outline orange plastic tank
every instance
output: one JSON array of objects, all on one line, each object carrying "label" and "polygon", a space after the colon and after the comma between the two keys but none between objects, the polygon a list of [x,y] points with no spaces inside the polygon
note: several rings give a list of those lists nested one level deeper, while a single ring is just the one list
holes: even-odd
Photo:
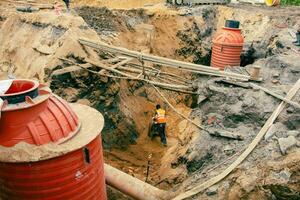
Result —
[{"label": "orange plastic tank", "polygon": [[213,43],[212,48],[212,53],[211,66],[214,67],[224,70],[225,67],[240,66],[240,61],[241,63],[240,56],[243,48],[244,40],[244,39],[241,33],[241,29],[239,29],[239,22],[237,21],[231,20],[227,20],[225,25],[220,32],[217,33],[214,37],[212,43]]},{"label": "orange plastic tank", "polygon": [[[1,96],[5,101],[1,118],[1,130],[0,135],[1,139],[0,150],[0,199],[5,200],[107,200],[104,170],[104,166],[101,137],[101,132],[104,125],[104,120],[102,115],[96,110],[87,106],[78,104],[71,104],[69,105],[58,97],[51,93],[50,89],[45,86],[41,86],[37,82],[28,80],[14,80],[12,83],[0,81],[0,91],[5,91]],[[36,136],[26,137],[35,133],[39,137],[45,137],[42,144],[33,141]],[[53,140],[52,135],[49,130],[54,130],[58,138],[67,138],[62,143],[60,139]],[[34,131],[30,131],[28,124],[34,124]],[[19,134],[13,134],[13,138],[6,135],[11,135],[11,131]],[[42,119],[41,115],[47,116],[47,121]],[[14,130],[20,130],[14,127],[22,127],[19,132]],[[9,143],[4,138],[14,141]],[[14,98],[7,98],[10,94]],[[79,123],[81,128],[77,128]],[[64,134],[68,132],[68,136]],[[13,118],[14,115],[18,117]]]},{"label": "orange plastic tank", "polygon": [[41,85],[37,81],[19,79],[11,81],[10,80],[0,81],[0,85],[7,85],[8,89],[4,93],[0,94],[0,98],[4,100],[4,105],[2,108],[0,124],[0,145],[8,147],[13,146],[21,141],[31,144],[41,145],[51,142],[62,142],[73,136],[80,129],[80,124],[77,117],[64,100],[52,94],[47,86]]},{"label": "orange plastic tank", "polygon": [[100,137],[97,137],[87,145],[75,151],[62,156],[43,161],[23,163],[0,163],[0,198],[3,200],[83,200],[106,200],[106,192],[104,176],[103,162]]}]

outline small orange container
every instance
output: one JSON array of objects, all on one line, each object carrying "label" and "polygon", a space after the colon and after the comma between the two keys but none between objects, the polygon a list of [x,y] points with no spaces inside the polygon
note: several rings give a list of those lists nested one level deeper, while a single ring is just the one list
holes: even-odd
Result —
[{"label": "small orange container", "polygon": [[240,66],[240,56],[243,48],[244,40],[243,36],[241,34],[241,29],[237,28],[239,27],[239,22],[231,20],[227,20],[226,23],[225,27],[223,27],[221,31],[216,34],[213,40],[212,51],[212,55],[211,66],[214,67],[224,70],[225,67]]}]

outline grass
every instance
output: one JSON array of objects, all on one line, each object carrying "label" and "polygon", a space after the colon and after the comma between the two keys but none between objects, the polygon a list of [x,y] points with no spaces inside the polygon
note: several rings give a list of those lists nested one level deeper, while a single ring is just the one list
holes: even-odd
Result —
[{"label": "grass", "polygon": [[300,0],[281,0],[281,3],[279,4],[284,5],[300,5]]}]

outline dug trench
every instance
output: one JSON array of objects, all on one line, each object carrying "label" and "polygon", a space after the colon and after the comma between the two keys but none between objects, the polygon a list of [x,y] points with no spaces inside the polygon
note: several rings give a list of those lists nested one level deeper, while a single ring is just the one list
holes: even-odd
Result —
[{"label": "dug trench", "polygon": [[[193,80],[199,84],[199,97],[164,91],[164,93],[176,108],[186,115],[191,117],[196,121],[205,125],[249,134],[243,142],[213,138],[182,119],[162,101],[151,86],[142,83],[129,81],[100,80],[96,77],[89,75],[81,79],[75,78],[72,82],[81,81],[85,85],[93,86],[78,93],[74,100],[86,101],[105,114],[107,128],[103,131],[103,137],[106,150],[106,162],[142,180],[146,180],[151,184],[164,189],[174,188],[193,175],[205,173],[210,167],[235,154],[247,144],[266,120],[276,103],[273,98],[261,93],[256,98],[256,92],[231,87],[217,83],[215,79],[210,80],[206,77],[198,77],[183,73],[178,74]],[[193,10],[181,16],[172,14],[168,11],[158,13],[141,9],[135,10],[111,10],[104,8],[82,7],[77,9],[77,13],[96,31],[103,41],[134,50],[209,66],[211,57],[211,42],[213,34],[219,28],[231,11],[208,6]],[[252,32],[256,28],[245,25],[244,30],[249,42],[241,57],[242,66],[248,66],[261,58],[267,58],[273,56],[273,51],[281,50],[280,40],[274,41],[274,35],[264,36],[263,43],[254,42]],[[167,148],[162,147],[159,140],[151,141],[147,136],[150,122],[157,102],[167,108],[168,116],[167,136],[169,144]],[[290,73],[291,83],[295,82],[297,76]],[[265,23],[263,17],[252,23]],[[146,177],[148,164],[150,164],[149,177]],[[265,34],[266,30],[262,30],[262,33],[256,32],[256,34]],[[259,102],[254,106],[253,101]],[[275,47],[271,46],[275,41]],[[293,130],[297,127],[289,127]],[[286,121],[282,123],[291,123]]]},{"label": "dug trench", "polygon": [[[266,9],[262,9],[255,13],[252,7],[201,6],[190,9],[185,7],[178,10],[168,8],[158,9],[115,10],[93,7],[77,7],[73,15],[64,15],[59,19],[49,12],[32,15],[10,15],[0,14],[1,24],[0,56],[1,62],[11,62],[15,66],[14,75],[21,78],[36,78],[49,84],[54,92],[68,101],[89,105],[100,111],[105,116],[105,126],[102,136],[105,153],[105,162],[135,177],[162,189],[185,191],[223,171],[249,144],[280,101],[260,91],[239,87],[224,83],[218,78],[196,75],[168,68],[162,69],[194,81],[197,95],[189,95],[160,89],[170,102],[180,112],[206,127],[241,133],[245,139],[241,141],[212,136],[196,127],[176,114],[159,96],[151,86],[141,82],[122,80],[95,75],[85,70],[80,70],[59,75],[52,75],[57,70],[71,65],[58,59],[64,57],[83,64],[86,57],[101,57],[106,56],[103,52],[91,50],[78,44],[77,39],[82,37],[156,55],[200,64],[209,65],[210,58],[211,40],[215,32],[223,26],[225,19],[235,19],[240,21],[246,43],[242,57],[243,71],[249,70],[253,64],[263,66],[262,75],[264,79],[262,85],[284,95],[299,77],[300,67],[296,60],[298,54],[293,51],[292,42],[287,29],[277,27],[289,18],[287,26],[292,27],[297,25],[299,11],[291,10],[293,18],[283,10],[276,10],[276,16]],[[299,139],[299,111],[289,105],[275,123],[268,139],[264,140],[248,159],[228,177],[214,187],[191,199],[254,199],[258,194],[262,199],[286,197],[299,198],[299,150],[295,147],[288,151],[288,155],[282,156],[278,146],[278,139],[291,135]],[[168,146],[163,148],[158,137],[151,141],[148,137],[149,126],[157,103],[166,108],[168,121],[167,130]],[[3,65],[1,77],[7,76],[9,65]],[[113,192],[109,199],[121,199]],[[19,49],[17,44],[22,44],[26,50]],[[293,101],[300,100],[298,95]],[[147,178],[148,163],[150,167]]]},{"label": "dug trench", "polygon": [[[138,81],[117,80],[86,73],[80,72],[53,77],[51,83],[51,89],[70,102],[81,102],[92,106],[105,115],[105,126],[102,136],[105,149],[105,158],[107,163],[112,165],[131,175],[164,189],[170,189],[174,184],[183,181],[184,176],[179,177],[181,170],[172,175],[167,172],[171,166],[167,157],[163,158],[168,149],[178,145],[178,136],[182,137],[180,143],[189,143],[189,135],[180,134],[185,129],[196,129],[191,125],[185,123],[177,127],[184,120],[172,110],[167,108],[168,121],[167,125],[168,147],[163,147],[158,136],[152,142],[148,136],[149,126],[154,115],[156,104],[161,104],[165,109],[168,105],[161,100],[159,96],[151,86]],[[193,61],[208,57],[210,52],[201,47],[202,40],[197,42],[199,47],[191,47],[191,42],[196,41],[200,33],[199,26],[192,17],[188,19],[163,13],[162,16],[153,16],[144,10],[112,11],[105,8],[82,7],[75,10],[85,20],[88,25],[96,31],[103,41],[137,51],[141,51],[167,57]],[[170,101],[181,112],[188,116],[197,103],[196,96],[187,95],[174,92],[163,91]],[[173,72],[191,79],[194,78],[190,75],[171,70]],[[150,165],[148,178],[146,177],[148,161]],[[165,27],[163,23],[171,23],[170,27]],[[79,63],[81,58],[76,58]],[[163,163],[169,163],[165,167]]]}]

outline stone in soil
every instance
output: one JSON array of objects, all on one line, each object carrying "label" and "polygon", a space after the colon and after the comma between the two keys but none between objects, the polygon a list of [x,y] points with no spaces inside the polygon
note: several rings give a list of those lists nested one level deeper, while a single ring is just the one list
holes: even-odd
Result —
[{"label": "stone in soil", "polygon": [[208,188],[206,192],[206,195],[210,196],[215,195],[218,193],[218,187],[217,186],[213,186],[209,188]]},{"label": "stone in soil", "polygon": [[290,136],[286,138],[279,138],[278,141],[281,152],[283,155],[286,154],[287,150],[296,145],[298,141],[297,140],[294,136]]}]

